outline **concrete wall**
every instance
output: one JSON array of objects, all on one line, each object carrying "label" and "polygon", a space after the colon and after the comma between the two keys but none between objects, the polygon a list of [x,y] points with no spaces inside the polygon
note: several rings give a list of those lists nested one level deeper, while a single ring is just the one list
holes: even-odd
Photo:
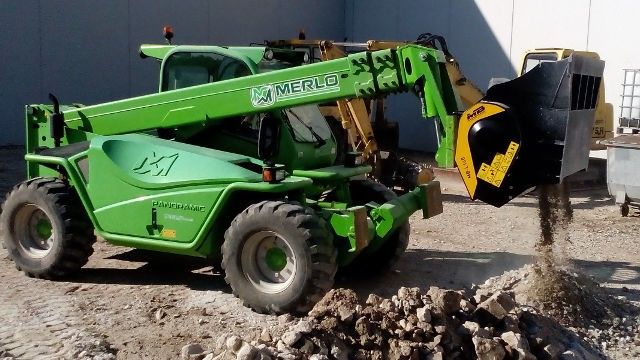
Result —
[{"label": "concrete wall", "polygon": [[0,145],[24,143],[23,114],[24,104],[48,102],[47,95],[51,91],[64,103],[76,102],[90,104],[153,92],[157,89],[158,67],[153,61],[139,59],[138,46],[142,43],[163,43],[162,26],[171,24],[176,34],[174,43],[193,44],[246,44],[273,38],[294,38],[301,28],[319,37],[342,38],[345,31],[344,6],[341,0],[316,1],[310,0],[237,0],[232,2],[219,0],[61,0],[57,1],[37,0],[2,0],[0,4],[0,32],[3,42],[0,52]]},{"label": "concrete wall", "polygon": [[[467,77],[484,90],[491,77],[514,77],[524,50],[539,47],[561,47],[598,52],[606,62],[604,79],[606,84],[606,99],[614,105],[614,123],[619,113],[621,86],[624,68],[640,68],[640,47],[634,45],[640,33],[634,17],[640,12],[640,3],[636,0],[562,0],[398,0],[394,1],[378,0],[347,0],[345,16],[347,37],[351,40],[360,41],[375,38],[398,39],[413,39],[422,32],[430,32],[444,35],[451,51],[458,59]],[[435,149],[435,140],[432,124],[421,119],[411,96],[407,95],[389,102],[389,112],[391,117],[401,122],[401,146],[415,149],[431,151]],[[414,134],[427,134],[420,137]]]}]

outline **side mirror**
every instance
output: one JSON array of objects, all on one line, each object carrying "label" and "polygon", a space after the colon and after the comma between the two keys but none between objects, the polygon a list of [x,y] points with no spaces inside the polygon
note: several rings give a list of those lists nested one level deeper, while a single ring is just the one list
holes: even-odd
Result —
[{"label": "side mirror", "polygon": [[258,157],[262,160],[267,163],[271,162],[277,153],[279,141],[279,123],[276,118],[269,114],[268,114],[261,119],[260,123],[258,139]]}]

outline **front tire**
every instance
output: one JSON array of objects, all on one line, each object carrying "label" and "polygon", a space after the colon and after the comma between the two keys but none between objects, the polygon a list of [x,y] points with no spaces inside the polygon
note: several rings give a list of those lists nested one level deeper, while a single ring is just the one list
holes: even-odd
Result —
[{"label": "front tire", "polygon": [[333,245],[333,236],[324,220],[315,214],[312,210],[297,203],[280,201],[264,201],[248,207],[234,219],[225,234],[225,240],[222,246],[222,266],[225,271],[225,280],[230,285],[235,296],[243,300],[246,305],[261,313],[280,313],[287,312],[302,313],[309,310],[332,287],[336,269],[336,251]]},{"label": "front tire", "polygon": [[86,264],[93,251],[93,244],[96,240],[92,226],[74,190],[59,179],[51,178],[35,178],[16,185],[8,195],[2,206],[2,214],[0,214],[0,227],[3,231],[3,242],[11,258],[18,269],[25,272],[28,276],[49,279],[64,277],[77,271]]}]

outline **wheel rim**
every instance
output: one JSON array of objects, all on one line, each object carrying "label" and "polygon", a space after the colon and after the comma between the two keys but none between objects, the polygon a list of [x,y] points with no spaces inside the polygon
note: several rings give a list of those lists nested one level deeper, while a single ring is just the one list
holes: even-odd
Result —
[{"label": "wheel rim", "polygon": [[283,291],[288,288],[295,278],[297,261],[295,255],[291,246],[285,238],[273,231],[265,231],[255,233],[248,237],[243,246],[241,254],[241,263],[243,271],[247,279],[259,290],[266,293],[278,293]]},{"label": "wheel rim", "polygon": [[41,258],[47,255],[50,251],[52,247],[55,235],[53,227],[49,218],[43,209],[34,204],[25,204],[17,210],[14,220],[14,233],[21,250],[30,256],[36,258]]}]

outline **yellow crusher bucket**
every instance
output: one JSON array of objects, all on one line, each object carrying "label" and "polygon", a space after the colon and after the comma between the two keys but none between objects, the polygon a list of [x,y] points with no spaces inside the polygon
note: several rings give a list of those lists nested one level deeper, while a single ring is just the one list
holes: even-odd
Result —
[{"label": "yellow crusher bucket", "polygon": [[459,121],[455,161],[471,197],[498,207],[503,205],[515,197],[532,189],[538,185],[559,183],[566,177],[587,168],[596,102],[605,62],[575,54],[560,61],[544,62],[522,76],[510,81],[491,87],[481,101],[464,112]]}]

